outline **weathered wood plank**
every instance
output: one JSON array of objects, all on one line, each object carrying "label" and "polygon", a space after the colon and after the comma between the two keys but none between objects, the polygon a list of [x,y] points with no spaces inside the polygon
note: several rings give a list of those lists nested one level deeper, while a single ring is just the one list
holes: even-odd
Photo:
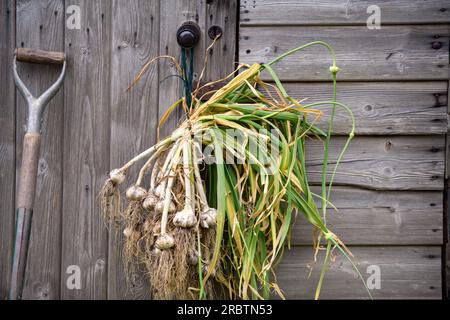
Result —
[{"label": "weathered wood plank", "polygon": [[[442,294],[441,287],[441,246],[423,247],[403,246],[399,247],[349,247],[354,255],[363,276],[366,280],[370,275],[367,269],[369,265],[378,266],[380,271],[381,288],[370,290],[374,299],[440,299]],[[313,250],[309,247],[295,247],[290,250],[286,250],[285,255],[276,271],[279,285],[288,299],[313,299],[319,276],[324,255],[323,250],[319,253],[317,263],[313,262]],[[321,299],[367,299],[368,295],[363,284],[356,274],[349,262],[338,252],[336,252],[336,261],[331,263],[328,271],[325,277],[321,292]],[[308,280],[311,266],[313,270]]]},{"label": "weathered wood plank", "polygon": [[[128,92],[125,91],[145,63],[158,55],[159,33],[159,5],[145,0],[137,0],[131,1],[117,0],[112,3],[112,49],[111,72],[111,169],[121,166],[136,154],[155,143],[155,135],[157,123],[158,89],[158,73],[156,68],[150,68],[144,75],[136,86]],[[149,288],[147,278],[141,274],[136,273],[130,276],[131,283],[127,285],[122,256],[122,244],[123,240],[121,230],[115,230],[112,226],[109,237],[108,274],[108,299],[141,299],[149,298]],[[127,173],[129,180],[135,179],[137,174],[137,167]]]},{"label": "weathered wood plank", "polygon": [[351,1],[343,0],[321,0],[320,2],[312,0],[301,1],[293,0],[278,1],[270,0],[248,0],[241,2],[240,14],[241,16],[241,25],[312,25],[316,24],[323,25],[331,25],[335,24],[344,25],[348,25],[359,24],[366,25],[368,17],[372,15],[372,11],[367,12],[369,5],[376,5],[379,7],[381,16],[381,26],[388,24],[403,24],[448,23],[450,20],[450,10],[449,3],[444,0],[433,1],[407,0],[385,1],[369,2],[362,0]]},{"label": "weathered wood plank", "polygon": [[448,300],[450,296],[450,247],[447,242],[447,245],[445,246],[446,258],[445,274],[446,276],[446,290],[445,295],[447,296],[443,297]]},{"label": "weathered wood plank", "polygon": [[[445,196],[444,209],[444,229],[446,232],[444,235],[444,244],[443,251],[446,255],[445,260],[446,261],[445,266],[444,273],[443,273],[446,277],[446,287],[445,294],[444,298],[448,300],[450,297],[450,242],[449,244],[450,236],[450,216],[449,212],[450,208],[450,181],[449,177],[450,173],[450,134],[446,134],[446,166],[445,170],[446,184],[444,192]],[[450,117],[450,92],[447,91],[448,102],[447,109],[448,116]],[[447,87],[450,88],[450,80]]]},{"label": "weathered wood plank", "polygon": [[[167,0],[160,3],[160,38],[159,42],[160,50],[160,54],[172,56],[179,60],[181,49],[177,42],[176,35],[177,30],[185,21],[193,21],[197,23],[201,31],[200,42],[194,47],[194,81],[198,78],[203,67],[205,47],[205,39],[207,36],[205,32],[205,22],[206,6],[204,0],[189,0],[183,1]],[[182,96],[182,84],[179,78],[171,76],[178,73],[173,63],[166,60],[159,63],[159,78],[161,82],[159,86],[159,105],[158,118],[161,118],[170,106]],[[162,128],[159,129],[161,138],[167,136],[185,116],[182,108],[177,108],[172,113]]]},{"label": "weathered wood plank", "polygon": [[[111,13],[110,0],[95,1],[77,1],[69,3],[81,7],[82,29],[67,30],[65,36],[65,49],[67,58],[70,62],[70,67],[67,71],[65,86],[64,142],[63,208],[61,278],[61,299],[105,299],[107,295],[106,261],[108,252],[107,231],[99,213],[98,191],[106,178],[106,174],[109,170],[110,138],[110,50],[111,46],[110,33]],[[66,274],[67,267],[72,265],[79,266],[81,271],[81,290],[69,289],[66,285],[66,280],[70,274]]]},{"label": "weathered wood plank", "polygon": [[[64,102],[63,92],[61,90],[50,102],[44,115],[36,194],[24,291],[23,295],[24,299],[58,299],[60,295],[60,272],[62,189],[63,116]],[[36,48],[52,51],[64,51],[64,31],[65,25],[63,0],[45,0],[41,1],[19,0],[16,7],[16,46]],[[38,95],[49,87],[56,79],[62,67],[22,64],[19,73],[27,86],[33,94]],[[16,163],[17,173],[20,168],[23,136],[25,132],[25,128],[27,109],[24,99],[17,93]]]},{"label": "weathered wood plank", "polygon": [[[334,182],[335,185],[349,185],[358,186],[370,189],[387,190],[442,190],[444,181],[445,145],[445,136],[415,136],[365,137],[361,136],[353,139],[339,166]],[[314,184],[320,184],[321,180],[323,157],[323,143],[315,139],[306,146],[306,155],[307,169],[309,173],[309,181]],[[341,136],[331,139],[329,158],[329,173],[328,181],[335,163],[347,137]]]},{"label": "weathered wood plank", "polygon": [[[345,104],[352,109],[356,120],[356,135],[384,135],[399,134],[406,135],[447,134],[447,82],[395,82],[391,83],[381,82],[340,82],[337,88],[337,97],[338,101]],[[286,83],[284,86],[289,94],[298,99],[306,99],[303,104],[332,100],[332,84],[318,83]],[[348,133],[351,128],[351,121],[345,110],[337,107],[333,125],[334,132],[340,134]],[[317,108],[323,111],[324,115],[318,124],[322,128],[326,128],[331,109],[329,105]]]},{"label": "weathered wood plank", "polygon": [[3,300],[7,298],[8,294],[12,252],[14,227],[15,189],[15,155],[16,151],[15,146],[15,95],[14,82],[10,65],[12,62],[12,55],[15,44],[15,0],[9,0],[0,2],[0,40],[0,61],[2,61],[0,76],[0,91],[2,95],[0,106],[2,113],[0,117],[0,216],[0,299]]},{"label": "weathered wood plank", "polygon": [[[337,65],[342,69],[338,75],[338,80],[427,80],[448,79],[448,47],[448,41],[449,31],[447,26],[428,25],[426,26],[394,26],[384,27],[379,30],[370,30],[364,27],[256,27],[240,28],[240,61],[245,63],[262,62],[268,62],[283,53],[299,45],[304,44],[317,40],[323,40],[332,45],[336,53]],[[282,80],[304,81],[317,80],[330,80],[330,75],[328,69],[331,64],[331,59],[325,48],[315,47],[290,56],[275,65],[275,69]],[[267,73],[262,76],[267,80]]]},{"label": "weathered wood plank", "polygon": [[[342,239],[345,244],[370,245],[438,245],[443,244],[443,197],[442,192],[406,191],[376,191],[345,187],[334,187],[330,200],[339,211],[337,212],[330,206],[327,212],[327,223],[330,229]],[[292,244],[312,244],[313,230],[300,212],[293,227],[292,238]],[[320,194],[320,188],[316,187],[312,189],[316,194]],[[321,200],[317,201],[319,208]]]},{"label": "weathered wood plank", "polygon": [[[236,31],[237,23],[236,19],[237,5],[237,0],[230,0],[226,1],[207,1],[206,8],[206,25],[205,30],[208,31],[211,27],[216,26],[220,27],[222,30],[222,35],[210,52],[208,64],[206,71],[205,81],[213,81],[224,77],[233,72],[236,52]],[[205,39],[206,43],[205,47],[209,46],[213,41],[206,34]]]}]

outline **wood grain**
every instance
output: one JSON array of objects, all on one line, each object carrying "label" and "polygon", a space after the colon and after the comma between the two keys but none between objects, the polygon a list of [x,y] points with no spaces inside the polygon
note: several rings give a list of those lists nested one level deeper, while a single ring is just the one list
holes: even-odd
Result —
[{"label": "wood grain", "polygon": [[[80,6],[83,23],[82,30],[67,30],[65,36],[65,51],[70,64],[66,77],[65,90],[64,138],[63,214],[61,274],[61,299],[107,299],[107,258],[108,252],[107,231],[99,213],[99,202],[98,193],[109,171],[110,153],[110,58],[111,40],[110,36],[111,14],[110,1],[102,0],[100,1],[73,1],[69,4]],[[68,289],[66,282],[70,275],[65,272],[70,265],[79,265],[81,272],[81,290]]]},{"label": "wood grain", "polygon": [[[356,121],[356,135],[408,135],[447,134],[447,82],[394,82],[390,83],[382,82],[340,82],[337,88],[337,97],[338,101],[347,105],[353,111]],[[286,83],[284,86],[289,94],[298,99],[306,99],[303,104],[332,100],[332,84],[318,83],[304,83]],[[351,127],[351,121],[345,110],[337,107],[333,125],[334,132],[338,134],[348,134]],[[317,107],[324,112],[322,119],[318,123],[319,127],[326,128],[331,109],[330,105]]]},{"label": "wood grain", "polygon": [[[341,186],[335,188],[332,196],[340,210],[339,214],[329,210],[328,223],[347,243],[359,245],[354,251],[359,251],[366,263],[376,260],[383,261],[382,271],[389,279],[382,283],[382,290],[372,292],[376,298],[441,298],[440,263],[443,240],[443,189],[447,127],[448,81],[448,27],[450,12],[447,1],[379,1],[376,5],[381,9],[381,30],[369,30],[366,25],[370,3],[363,1],[326,0],[322,1],[297,1],[247,0],[240,3],[239,61],[249,63],[266,63],[295,46],[318,40],[326,41],[334,47],[341,70],[338,75],[338,100],[350,106],[356,117],[357,135],[344,159],[335,182]],[[324,48],[309,48],[303,52],[290,56],[275,65],[275,69],[291,95],[299,99],[308,98],[306,103],[329,99],[331,88],[328,68],[331,63],[329,55]],[[307,278],[298,271],[308,274],[304,254],[295,253],[282,261],[279,276],[287,288],[287,298],[312,298],[321,265],[316,266],[314,281],[299,282]],[[322,298],[365,298],[364,287],[354,288],[358,281],[351,277],[347,279],[335,270],[345,267],[339,259],[325,280]],[[322,165],[322,145],[316,142],[311,144],[307,156],[309,160],[310,182],[319,185]],[[311,243],[311,230],[301,217],[293,229],[293,244]],[[339,136],[349,132],[350,121],[344,112],[337,112],[333,132]],[[338,149],[343,145],[345,137],[336,137],[332,143],[332,163],[337,159]],[[320,127],[324,128],[330,111],[325,111]],[[432,260],[421,257],[425,251],[433,251]],[[433,247],[394,247],[398,245],[433,245]],[[436,190],[426,192],[404,190]],[[264,79],[269,79],[268,74],[262,74]],[[384,249],[378,245],[391,245]]]},{"label": "wood grain", "polygon": [[41,136],[39,133],[32,133],[28,132],[24,135],[22,153],[22,159],[18,184],[17,201],[17,208],[26,208],[32,209],[33,207],[35,195],[38,165],[39,163],[39,156]]},{"label": "wood grain", "polygon": [[[345,244],[350,245],[354,244],[361,245],[441,245],[443,241],[443,192],[415,191],[377,191],[348,187],[334,187],[330,200],[338,211],[329,206],[327,213],[327,223],[330,229],[342,239]],[[298,212],[298,218],[293,226],[292,237],[292,245],[311,244],[313,237],[313,230],[302,214]],[[320,187],[314,187],[313,192],[320,195]],[[320,209],[321,200],[316,201]]]},{"label": "wood grain", "polygon": [[[64,99],[62,89],[52,100],[47,107],[43,119],[43,125],[41,149],[39,161],[35,203],[23,297],[27,299],[60,299],[61,237],[62,184],[63,122]],[[39,1],[21,0],[16,2],[16,47],[31,47],[60,52],[64,50],[64,11],[63,0],[47,0]],[[49,87],[56,79],[60,72],[60,66],[45,66],[21,64],[18,72],[33,95],[38,95]],[[17,111],[16,146],[22,145],[25,128],[27,109],[26,104],[21,96],[17,93]],[[16,169],[20,171],[21,148],[16,148]]]},{"label": "wood grain", "polygon": [[0,47],[0,62],[2,60],[0,76],[0,92],[2,92],[1,106],[2,114],[0,118],[0,211],[0,297],[1,300],[7,299],[10,279],[10,272],[12,261],[12,253],[14,226],[15,190],[15,155],[16,151],[15,140],[15,92],[11,66],[12,60],[12,53],[15,46],[15,0],[0,1],[0,37],[2,40]]},{"label": "wood grain", "polygon": [[15,56],[16,54],[17,61],[30,63],[43,64],[63,64],[65,57],[64,53],[60,52],[54,52],[42,50],[31,48],[17,48],[15,51]]},{"label": "wood grain", "polygon": [[[445,136],[369,136],[367,137],[355,137],[352,141],[340,164],[334,181],[334,185],[350,185],[379,190],[442,190],[444,181],[445,145]],[[309,174],[309,182],[313,184],[320,184],[321,180],[323,157],[323,143],[315,139],[306,146],[306,155],[307,170]],[[330,148],[328,181],[333,167],[347,137],[341,136],[332,138]]]},{"label": "wood grain", "polygon": [[[210,27],[217,26],[222,29],[222,35],[215,45],[209,53],[209,58],[204,81],[212,81],[220,79],[230,74],[234,69],[235,55],[236,51],[237,5],[237,0],[229,0],[227,1],[211,1],[206,3],[206,23],[205,30],[208,31]],[[213,42],[207,34],[205,37],[205,48]]]},{"label": "wood grain", "polygon": [[[419,26],[387,26],[375,31],[362,27],[343,26],[335,27],[300,27],[282,26],[254,27],[240,28],[240,36],[239,57],[241,62],[249,63],[270,61],[279,55],[297,46],[321,39],[332,45],[336,53],[337,65],[342,69],[338,74],[338,80],[435,80],[448,79],[448,47],[449,30],[447,26],[433,25]],[[298,81],[327,80],[331,79],[328,69],[331,64],[331,59],[326,49],[317,46],[287,57],[273,66],[282,80]],[[263,78],[267,80],[267,74],[263,72]]]},{"label": "wood grain", "polygon": [[447,245],[445,246],[446,258],[445,268],[446,282],[446,287],[445,298],[448,300],[450,296],[450,247],[447,242]]},{"label": "wood grain", "polygon": [[[446,183],[444,191],[445,198],[444,205],[444,230],[447,230],[444,234],[444,241],[443,252],[445,255],[445,266],[443,262],[443,275],[447,277],[443,281],[445,287],[443,299],[444,298],[448,300],[450,299],[450,239],[450,202],[449,204],[450,196],[450,181],[449,177],[450,173],[450,135],[449,132],[446,136],[446,158],[445,171]],[[450,118],[450,93],[447,92],[448,101],[447,108],[447,113]],[[450,89],[450,80],[448,83]]]},{"label": "wood grain", "polygon": [[367,12],[370,5],[376,5],[380,8],[381,22],[381,26],[392,24],[421,24],[432,23],[430,24],[442,23],[447,24],[450,20],[450,8],[448,2],[444,0],[427,1],[413,0],[379,1],[371,3],[363,0],[350,1],[344,0],[323,0],[319,1],[311,0],[302,1],[292,0],[277,1],[273,0],[243,0],[240,7],[241,25],[313,25],[317,24],[338,25],[366,25],[367,19],[371,16],[373,11]]},{"label": "wood grain", "polygon": [[[126,92],[127,88],[146,62],[158,55],[159,23],[159,6],[145,0],[136,0],[132,1],[116,0],[112,5],[111,100],[111,143],[110,160],[111,170],[122,165],[136,154],[154,144],[157,124],[158,88],[158,75],[157,68],[150,68],[132,90]],[[108,275],[108,299],[144,299],[149,298],[149,287],[147,278],[138,272],[130,275],[131,283],[127,284],[122,257],[122,232],[111,227],[109,236]],[[127,173],[129,181],[135,180],[139,168],[134,168]]]},{"label": "wood grain", "polygon": [[[437,246],[426,247],[404,246],[397,247],[349,247],[354,255],[361,273],[366,280],[370,275],[366,270],[369,265],[378,266],[380,271],[381,288],[370,290],[374,299],[440,299],[442,294],[441,287],[441,248]],[[278,267],[276,272],[279,284],[288,299],[313,299],[324,256],[323,250],[319,254],[315,265],[313,259],[313,251],[311,247],[295,247],[290,250],[286,250],[285,255]],[[349,262],[336,251],[336,261],[330,264],[329,269],[325,277],[321,292],[321,299],[367,299],[368,295],[363,284],[356,274]],[[307,278],[313,266],[311,277]]]},{"label": "wood grain", "polygon": [[[164,61],[150,68],[138,84],[129,93],[125,90],[145,63],[159,54],[179,55],[180,51],[175,38],[175,30],[186,20],[196,20],[202,30],[200,45],[196,49],[196,78],[203,65],[205,46],[212,42],[205,33],[212,24],[224,28],[224,36],[212,50],[204,80],[217,79],[232,71],[235,47],[236,1],[209,1],[201,0],[177,1],[113,0],[65,2],[61,0],[9,0],[0,4],[0,23],[2,71],[0,75],[0,90],[8,93],[2,101],[6,110],[0,118],[0,198],[0,297],[6,297],[9,278],[15,190],[14,173],[19,173],[26,111],[23,99],[14,93],[11,73],[5,71],[14,46],[67,52],[69,60],[65,89],[52,100],[44,117],[44,136],[38,175],[36,204],[24,298],[35,299],[150,299],[148,281],[138,272],[131,275],[131,284],[127,284],[121,258],[122,232],[111,229],[108,237],[101,223],[96,195],[108,172],[155,142],[157,120],[181,94],[179,79],[169,76],[174,73],[173,65]],[[365,25],[367,4],[363,1],[324,0],[319,2],[286,0],[274,6],[271,0],[241,0],[239,60],[243,62],[266,62],[298,44],[320,39],[330,42],[336,49],[338,65],[342,68],[338,78],[338,99],[351,107],[357,118],[357,134],[336,177],[332,201],[341,211],[328,210],[328,224],[351,248],[365,277],[367,265],[375,264],[381,267],[381,289],[371,291],[375,298],[441,298],[441,250],[443,242],[443,200],[445,135],[447,131],[448,25],[450,10],[444,1],[380,1],[382,29],[369,31]],[[329,98],[329,58],[324,48],[293,55],[275,66],[291,95],[313,102]],[[320,271],[320,261],[315,265],[310,280],[306,279],[312,264],[311,230],[299,216],[292,235],[293,249],[286,254],[277,271],[279,283],[288,298],[312,298]],[[325,279],[321,298],[367,298],[363,286],[347,263],[338,255]],[[42,92],[59,74],[59,67],[21,65],[19,71],[34,94]],[[309,142],[307,157],[311,184],[319,184],[322,164],[321,142]],[[65,29],[65,5],[78,4],[82,10],[82,30]],[[71,264],[80,265],[82,274],[82,290],[67,290],[65,269]],[[346,133],[350,122],[338,112],[334,131],[339,135]],[[335,161],[346,137],[340,136],[332,139],[331,162]],[[169,133],[183,116],[178,109],[161,132],[161,137]],[[129,173],[130,182],[136,177],[136,170]]]},{"label": "wood grain", "polygon": [[[200,40],[194,50],[194,80],[198,79],[204,64],[205,40],[207,36],[205,32],[205,22],[206,6],[204,0],[190,0],[182,1],[169,0],[160,2],[160,33],[159,46],[160,54],[173,56],[179,60],[181,49],[176,40],[176,32],[183,22],[188,21],[194,21],[199,25],[201,32]],[[174,64],[166,60],[159,63],[159,77],[160,81],[159,90],[159,97],[158,118],[162,117],[169,107],[183,95],[182,88],[182,83],[180,79],[172,75],[178,74]],[[184,111],[179,107],[174,110],[164,125],[159,131],[160,139],[171,133],[176,126],[185,118]]]}]

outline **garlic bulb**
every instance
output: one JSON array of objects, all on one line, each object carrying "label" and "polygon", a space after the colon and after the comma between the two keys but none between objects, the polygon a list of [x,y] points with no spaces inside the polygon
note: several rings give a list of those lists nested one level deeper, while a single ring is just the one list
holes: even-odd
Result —
[{"label": "garlic bulb", "polygon": [[169,205],[169,213],[174,213],[176,211],[176,207],[173,201],[171,201]]},{"label": "garlic bulb", "polygon": [[165,190],[164,186],[165,187],[163,183],[160,184],[155,188],[154,192],[155,196],[161,199],[164,198],[165,194]]},{"label": "garlic bulb", "polygon": [[173,220],[174,225],[178,227],[186,228],[190,228],[194,226],[196,224],[197,220],[195,216],[195,214],[190,207],[186,208],[181,211],[177,212]]},{"label": "garlic bulb", "polygon": [[147,194],[146,190],[144,188],[137,186],[131,186],[126,192],[126,196],[128,200],[133,201],[139,201],[143,199]]},{"label": "garlic bulb", "polygon": [[151,253],[156,256],[159,256],[161,254],[161,250],[156,247],[154,247]]},{"label": "garlic bulb", "polygon": [[203,228],[207,228],[212,227],[216,224],[217,214],[217,210],[213,208],[208,208],[202,212],[200,218],[200,223]]},{"label": "garlic bulb", "polygon": [[[164,201],[160,201],[156,203],[155,208],[155,212],[159,214],[162,214],[164,209]],[[174,213],[176,209],[176,207],[172,200],[171,202],[170,200],[169,209],[169,213]]]},{"label": "garlic bulb", "polygon": [[156,203],[155,207],[155,211],[157,214],[161,214],[163,213],[164,205],[164,201],[160,201]]},{"label": "garlic bulb", "polygon": [[132,232],[132,228],[128,227],[124,229],[123,232],[124,236],[128,238],[131,237],[133,230]]},{"label": "garlic bulb", "polygon": [[170,248],[174,246],[174,239],[168,234],[161,234],[157,239],[155,242],[156,249],[157,248],[161,250],[165,250]]},{"label": "garlic bulb", "polygon": [[115,184],[121,184],[125,179],[125,175],[122,171],[118,169],[114,169],[109,173],[109,177],[111,181]]},{"label": "garlic bulb", "polygon": [[157,197],[153,194],[152,193],[148,193],[147,197],[144,200],[142,204],[142,206],[144,209],[149,211],[153,209],[157,203],[158,201]]}]

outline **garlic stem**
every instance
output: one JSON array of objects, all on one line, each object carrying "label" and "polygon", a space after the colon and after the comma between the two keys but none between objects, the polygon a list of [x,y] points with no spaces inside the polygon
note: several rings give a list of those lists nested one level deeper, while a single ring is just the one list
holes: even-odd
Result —
[{"label": "garlic stem", "polygon": [[184,129],[180,128],[180,129],[174,131],[172,135],[168,137],[156,144],[139,154],[130,160],[123,166],[119,169],[120,171],[124,172],[137,162],[144,158],[148,157],[151,154],[156,150],[169,144],[177,140],[186,133],[186,129]]},{"label": "garlic stem", "polygon": [[193,211],[194,211],[193,204],[193,186],[193,182],[191,178],[190,161],[190,151],[191,139],[189,138],[184,142],[183,147],[183,166],[185,185],[185,209],[189,209]]},{"label": "garlic stem", "polygon": [[[139,154],[130,160],[123,166],[118,170],[122,171],[122,172],[127,170],[128,169],[137,162],[144,158],[148,157],[151,154],[159,147],[159,144],[158,144],[149,148],[143,152]],[[168,143],[169,141],[165,142]],[[162,141],[163,142],[166,140]],[[164,145],[166,144],[161,144]]]},{"label": "garlic stem", "polygon": [[192,145],[192,140],[189,136],[183,144],[183,170],[185,194],[185,201],[183,210],[177,212],[173,220],[173,224],[178,227],[185,228],[192,228],[197,224],[197,220],[195,214],[195,205],[196,199],[194,193],[194,177],[190,168],[192,159],[191,155]]},{"label": "garlic stem", "polygon": [[197,186],[197,191],[200,197],[199,202],[201,203],[202,209],[200,213],[200,225],[204,228],[209,228],[216,224],[217,214],[217,210],[209,207],[203,185],[198,165],[197,149],[200,150],[198,143],[194,142],[193,147],[193,156],[194,170],[195,178]]},{"label": "garlic stem", "polygon": [[[166,159],[160,172],[158,176],[159,177],[165,177],[169,174],[175,159],[175,153],[176,153],[178,149],[179,141],[177,140],[173,145],[166,157]],[[166,179],[165,179],[161,181],[161,190],[165,190],[167,181]],[[169,170],[169,172],[166,171]]]},{"label": "garlic stem", "polygon": [[[165,190],[164,205],[163,211],[161,219],[161,234],[165,234],[166,232],[168,220],[168,215],[170,207],[171,199],[171,195],[173,183],[175,178],[174,174],[170,175],[169,176],[167,186]],[[173,164],[171,165],[171,169],[169,173],[174,172],[178,162],[180,156],[178,151],[173,159]]]},{"label": "garlic stem", "polygon": [[152,172],[150,178],[150,188],[153,192],[155,188],[155,184],[156,176],[157,176],[159,171],[158,172],[159,167],[158,169],[159,164],[159,160],[157,159],[153,167]]},{"label": "garlic stem", "polygon": [[161,219],[161,234],[166,234],[168,219],[168,215],[171,198],[171,191],[174,180],[174,176],[170,176],[168,180],[167,186],[165,191],[164,206],[164,207]]},{"label": "garlic stem", "polygon": [[192,146],[193,146],[193,151],[192,149],[193,155],[193,160],[195,179],[197,187],[197,191],[199,195],[200,199],[200,201],[203,205],[203,209],[205,210],[209,209],[209,207],[207,201],[206,193],[205,193],[202,181],[198,164],[197,149],[200,150],[198,143],[199,142],[194,142]]},{"label": "garlic stem", "polygon": [[161,147],[151,156],[141,169],[138,176],[137,180],[135,184],[136,186],[140,186],[144,177],[145,174],[148,170],[152,162],[165,150],[163,147]]}]

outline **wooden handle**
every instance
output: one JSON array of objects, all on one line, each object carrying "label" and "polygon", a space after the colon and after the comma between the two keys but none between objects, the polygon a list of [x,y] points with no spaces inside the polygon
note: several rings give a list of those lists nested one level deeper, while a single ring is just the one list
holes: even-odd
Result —
[{"label": "wooden handle", "polygon": [[24,208],[31,209],[33,208],[36,184],[39,154],[41,135],[36,133],[26,133],[24,138],[21,169],[20,173],[18,194],[17,201],[17,208]]},{"label": "wooden handle", "polygon": [[17,61],[32,63],[43,64],[62,64],[65,59],[65,54],[62,52],[57,52],[45,51],[37,49],[25,48],[17,48],[15,51]]}]

